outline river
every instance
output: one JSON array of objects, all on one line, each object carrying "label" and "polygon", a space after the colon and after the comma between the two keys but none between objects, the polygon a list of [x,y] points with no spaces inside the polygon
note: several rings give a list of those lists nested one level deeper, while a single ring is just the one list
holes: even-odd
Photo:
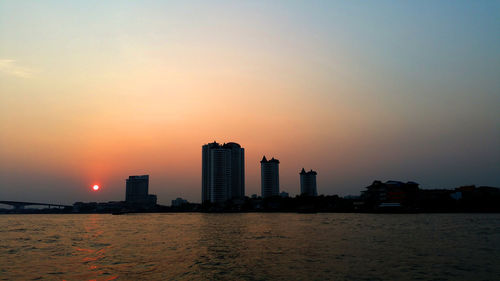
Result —
[{"label": "river", "polygon": [[41,215],[0,215],[0,280],[500,280],[500,214],[360,214],[320,213],[316,214],[270,213],[209,214],[199,213],[163,213],[159,214],[129,214],[117,216],[105,214]]}]

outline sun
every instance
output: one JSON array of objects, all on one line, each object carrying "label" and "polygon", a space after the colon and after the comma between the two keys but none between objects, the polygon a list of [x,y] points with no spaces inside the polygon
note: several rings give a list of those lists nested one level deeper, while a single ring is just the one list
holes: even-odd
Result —
[{"label": "sun", "polygon": [[97,185],[95,185],[92,187],[94,191],[96,191],[100,189],[99,185],[95,184]]}]

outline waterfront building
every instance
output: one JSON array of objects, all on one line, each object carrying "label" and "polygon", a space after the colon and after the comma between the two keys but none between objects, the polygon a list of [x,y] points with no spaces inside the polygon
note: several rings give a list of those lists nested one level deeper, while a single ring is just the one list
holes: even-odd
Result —
[{"label": "waterfront building", "polygon": [[184,199],[180,198],[176,198],[176,199],[171,201],[171,206],[174,207],[179,207],[185,204],[188,204],[188,201]]},{"label": "waterfront building", "polygon": [[245,181],[244,150],[238,143],[230,142],[222,146],[231,151],[231,194],[230,198],[236,199],[236,198],[240,199],[245,197]]},{"label": "waterfront building", "polygon": [[302,195],[313,196],[317,196],[317,192],[316,179],[317,172],[316,172],[311,169],[310,171],[306,172],[304,168],[303,168],[300,173],[300,191]]},{"label": "waterfront building", "polygon": [[222,145],[214,141],[214,142],[202,146],[202,203],[206,202],[219,203],[224,202],[230,199],[243,198],[245,194],[245,182],[244,159],[244,149],[239,144],[231,142]]},{"label": "waterfront building", "polygon": [[261,166],[261,196],[264,198],[274,196],[279,196],[279,160],[272,158],[271,160],[267,160],[265,155],[261,161],[260,160]]},{"label": "waterfront building", "polygon": [[[375,209],[377,208],[394,207],[400,207],[411,208],[415,206],[419,191],[419,184],[411,181],[405,183],[400,181],[389,180],[384,183],[381,181],[376,180],[362,192],[362,198],[366,202],[367,207]],[[447,193],[445,197],[449,197]]]},{"label": "waterfront building", "polygon": [[130,176],[126,181],[126,197],[125,199],[126,203],[140,205],[155,205],[157,200],[156,195],[148,194],[149,179],[149,175],[141,175],[139,176]]}]

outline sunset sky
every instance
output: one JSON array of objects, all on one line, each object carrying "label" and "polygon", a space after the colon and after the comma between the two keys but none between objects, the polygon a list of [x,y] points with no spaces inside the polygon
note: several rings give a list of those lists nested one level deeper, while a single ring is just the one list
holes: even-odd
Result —
[{"label": "sunset sky", "polygon": [[[500,186],[500,1],[475,1],[0,1],[0,200],[70,203],[77,201],[125,200],[125,178],[131,175],[150,174],[150,193],[157,194],[159,203],[169,205],[171,200],[181,196],[195,203],[201,201],[201,145],[210,142],[237,142],[246,149],[246,195],[260,194],[260,160],[263,155],[280,159],[280,189],[295,195],[299,190],[299,173],[302,168],[317,170],[318,194],[355,195],[375,179],[415,181],[425,188],[450,188],[468,184]],[[91,191],[94,184],[102,185],[100,192]]]}]

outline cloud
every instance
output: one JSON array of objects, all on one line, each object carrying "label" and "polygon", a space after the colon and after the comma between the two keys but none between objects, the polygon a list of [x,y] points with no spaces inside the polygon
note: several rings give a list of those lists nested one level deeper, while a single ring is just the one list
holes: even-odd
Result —
[{"label": "cloud", "polygon": [[23,78],[28,78],[32,76],[33,72],[31,69],[21,66],[17,65],[15,60],[9,59],[0,59],[0,73],[5,73],[5,74]]}]

